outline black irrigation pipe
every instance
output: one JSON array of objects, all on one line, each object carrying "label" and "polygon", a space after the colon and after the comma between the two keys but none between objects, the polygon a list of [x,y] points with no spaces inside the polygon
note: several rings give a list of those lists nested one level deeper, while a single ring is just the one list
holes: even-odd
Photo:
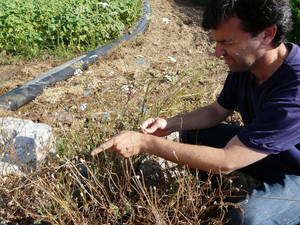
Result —
[{"label": "black irrigation pipe", "polygon": [[99,48],[93,51],[74,59],[67,62],[57,67],[24,84],[1,96],[0,97],[0,107],[14,111],[31,101],[37,96],[42,93],[44,88],[52,86],[56,83],[67,79],[74,75],[76,71],[82,71],[87,69],[89,65],[90,65],[97,61],[100,56],[105,56],[118,45],[125,41],[133,38],[146,31],[148,27],[149,18],[150,12],[150,8],[148,0],[144,0],[143,12],[141,17],[139,21],[135,26],[134,30],[131,34],[127,34],[109,44]]}]

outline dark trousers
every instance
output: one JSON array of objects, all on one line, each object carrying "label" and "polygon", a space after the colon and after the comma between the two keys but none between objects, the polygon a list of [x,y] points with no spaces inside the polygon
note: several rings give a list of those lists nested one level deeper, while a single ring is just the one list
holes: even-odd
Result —
[{"label": "dark trousers", "polygon": [[[265,158],[251,165],[234,172],[227,176],[234,178],[234,182],[236,186],[242,186],[244,191],[242,193],[243,197],[230,199],[237,204],[247,200],[247,203],[241,205],[239,209],[230,206],[226,217],[230,219],[229,224],[234,225],[238,224],[255,225],[260,225],[291,224],[295,225],[300,223],[300,179],[299,172],[295,173],[290,169],[288,164],[282,161],[278,155],[270,155]],[[180,134],[180,142],[185,143],[209,146],[211,147],[222,148],[236,135],[241,128],[240,126],[225,124],[221,124],[212,128],[201,130],[182,131]]]}]

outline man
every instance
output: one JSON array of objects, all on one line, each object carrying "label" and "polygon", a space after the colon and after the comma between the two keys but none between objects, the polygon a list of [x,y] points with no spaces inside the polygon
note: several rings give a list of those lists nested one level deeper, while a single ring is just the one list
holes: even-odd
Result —
[{"label": "man", "polygon": [[[246,204],[241,205],[243,216],[236,208],[230,208],[228,215],[231,219],[230,224],[241,224],[244,219],[244,224],[300,224],[300,92],[300,50],[297,45],[285,42],[286,37],[291,28],[291,14],[288,0],[209,0],[203,18],[203,28],[210,31],[216,43],[215,57],[223,57],[230,70],[222,91],[216,102],[207,106],[185,114],[166,119],[158,118],[150,118],[144,121],[141,127],[143,133],[133,132],[122,132],[93,151],[93,155],[105,150],[117,153],[125,157],[141,153],[150,153],[172,161],[205,171],[212,171],[216,173],[227,174],[237,170],[256,178],[263,183],[246,196],[247,200]],[[240,112],[244,123],[243,127],[228,125],[220,123],[236,109]],[[167,135],[175,131],[181,131],[181,143],[176,143],[157,137]]]}]

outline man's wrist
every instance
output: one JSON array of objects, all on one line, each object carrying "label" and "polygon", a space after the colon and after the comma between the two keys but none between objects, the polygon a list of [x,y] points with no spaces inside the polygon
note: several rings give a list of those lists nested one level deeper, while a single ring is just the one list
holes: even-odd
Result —
[{"label": "man's wrist", "polygon": [[151,140],[155,137],[152,135],[148,135],[142,134],[143,136],[140,143],[140,147],[141,153],[152,153],[149,150],[151,149],[152,141],[154,140]]}]

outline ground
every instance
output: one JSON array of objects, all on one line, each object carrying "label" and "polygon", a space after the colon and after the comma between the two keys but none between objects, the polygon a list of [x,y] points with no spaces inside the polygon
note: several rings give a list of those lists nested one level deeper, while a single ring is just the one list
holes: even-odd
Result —
[{"label": "ground", "polygon": [[[132,40],[122,44],[113,51],[107,57],[101,58],[84,73],[47,89],[33,101],[15,112],[2,112],[2,114],[25,118],[47,123],[51,125],[61,122],[75,126],[78,119],[77,128],[81,126],[82,119],[89,117],[93,118],[101,116],[107,112],[118,112],[130,103],[131,109],[141,107],[145,90],[154,79],[156,87],[151,86],[150,99],[153,95],[153,103],[149,98],[147,108],[153,106],[156,97],[170,95],[170,89],[178,88],[178,80],[182,78],[193,80],[193,88],[198,88],[187,94],[194,100],[193,96],[202,97],[200,104],[211,102],[218,94],[226,74],[226,68],[221,60],[217,60],[214,56],[214,44],[209,34],[201,28],[201,18],[204,8],[189,0],[150,0],[151,13],[149,25],[147,32]],[[0,71],[1,83],[0,94],[3,94],[62,63],[63,62],[50,57],[46,60],[41,62],[19,62],[14,65],[0,65]],[[188,110],[185,104],[169,113],[174,114],[181,110]],[[205,90],[205,97],[200,94],[199,89]],[[162,111],[156,113],[162,115]]]},{"label": "ground", "polygon": [[[150,116],[158,116],[165,117],[175,115],[214,101],[220,92],[227,73],[227,69],[222,60],[217,59],[214,55],[214,43],[209,33],[201,28],[201,19],[203,11],[203,7],[190,0],[149,0],[151,11],[149,26],[147,32],[130,41],[123,43],[110,53],[107,57],[101,58],[82,73],[45,90],[35,100],[15,111],[7,111],[0,108],[0,117],[9,116],[27,119],[48,124],[52,127],[63,155],[71,154],[71,158],[75,156],[84,157],[105,139],[123,129],[136,129],[144,118]],[[30,62],[19,62],[13,65],[0,65],[0,95],[63,63],[50,57],[45,60]],[[100,169],[94,174],[102,174],[101,161],[97,162]],[[35,201],[46,198],[42,194],[40,198],[35,195]],[[196,218],[201,215],[202,206],[200,211],[195,211]],[[171,210],[172,206],[168,208],[162,205],[162,209]],[[197,192],[182,192],[183,197],[184,195]],[[201,197],[197,197],[197,201],[202,201]],[[184,190],[189,186],[184,184]],[[18,201],[22,201],[22,195]],[[92,159],[93,164],[97,161]],[[49,185],[50,190],[53,185]]]}]

